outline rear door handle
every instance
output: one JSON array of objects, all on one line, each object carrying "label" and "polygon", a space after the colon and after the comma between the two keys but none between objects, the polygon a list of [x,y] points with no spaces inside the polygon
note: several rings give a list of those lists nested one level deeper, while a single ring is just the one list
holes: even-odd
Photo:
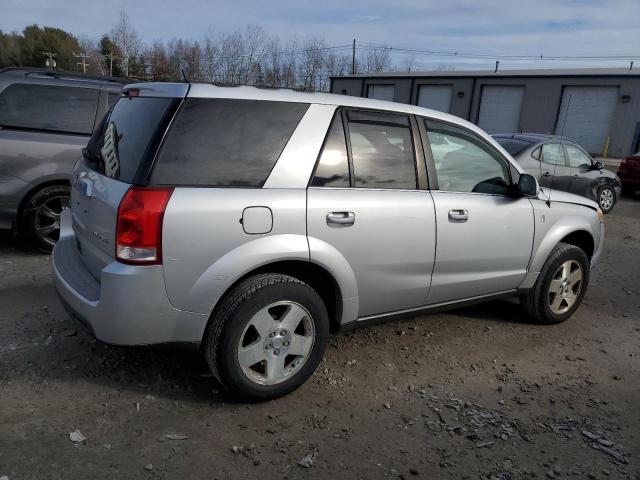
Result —
[{"label": "rear door handle", "polygon": [[338,227],[348,227],[353,225],[355,221],[355,216],[354,212],[343,211],[341,212],[329,212],[326,217],[326,221],[329,226]]},{"label": "rear door handle", "polygon": [[552,174],[548,171],[544,172],[543,176],[546,177],[550,177],[551,175]]},{"label": "rear door handle", "polygon": [[455,210],[450,210],[448,213],[449,221],[454,222],[465,222],[468,220],[469,214],[468,210],[458,209],[453,209]]}]

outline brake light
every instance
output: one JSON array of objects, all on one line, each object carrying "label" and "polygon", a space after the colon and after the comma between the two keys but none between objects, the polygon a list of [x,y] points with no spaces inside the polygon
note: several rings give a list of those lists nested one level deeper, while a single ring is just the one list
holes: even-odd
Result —
[{"label": "brake light", "polygon": [[116,259],[123,263],[132,264],[157,265],[162,263],[161,243],[162,239],[162,225],[165,210],[174,188],[154,188],[130,187],[122,199],[118,209],[116,228]]}]

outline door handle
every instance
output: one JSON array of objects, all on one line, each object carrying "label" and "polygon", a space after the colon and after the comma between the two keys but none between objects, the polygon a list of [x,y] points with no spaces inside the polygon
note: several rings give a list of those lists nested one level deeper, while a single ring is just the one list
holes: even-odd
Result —
[{"label": "door handle", "polygon": [[546,177],[550,177],[551,175],[552,174],[548,171],[544,172],[543,176]]},{"label": "door handle", "polygon": [[326,217],[326,221],[329,226],[338,227],[348,227],[353,225],[355,221],[355,216],[354,212],[343,211],[341,212],[329,212]]},{"label": "door handle", "polygon": [[452,222],[465,222],[468,220],[469,214],[468,210],[458,209],[453,209],[455,210],[450,210],[448,213],[449,221]]}]

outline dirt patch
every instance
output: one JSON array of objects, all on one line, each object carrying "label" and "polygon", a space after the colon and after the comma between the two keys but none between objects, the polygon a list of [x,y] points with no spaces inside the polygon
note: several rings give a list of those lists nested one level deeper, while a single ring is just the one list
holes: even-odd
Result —
[{"label": "dirt patch", "polygon": [[278,401],[254,405],[237,404],[221,392],[195,350],[185,348],[117,348],[98,343],[64,314],[52,286],[49,257],[22,249],[7,235],[0,242],[0,473],[10,479],[129,478],[476,478],[640,478],[640,225],[640,201],[624,198],[607,218],[605,250],[582,307],[572,319],[558,326],[537,326],[526,321],[516,302],[499,302],[362,329],[333,337],[316,375],[298,391]]}]

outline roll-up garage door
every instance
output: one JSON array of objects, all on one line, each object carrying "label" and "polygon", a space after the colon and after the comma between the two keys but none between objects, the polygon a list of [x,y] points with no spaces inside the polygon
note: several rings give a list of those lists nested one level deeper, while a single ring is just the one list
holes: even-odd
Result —
[{"label": "roll-up garage door", "polygon": [[390,101],[394,101],[394,93],[395,87],[391,84],[370,84],[367,88],[367,97],[369,98]]},{"label": "roll-up garage door", "polygon": [[482,93],[478,123],[479,127],[490,133],[516,133],[520,131],[520,119],[522,104],[524,96],[524,86],[487,86],[482,87]]},{"label": "roll-up garage door", "polygon": [[447,113],[449,113],[450,109],[452,93],[452,85],[420,85],[418,92],[418,106],[432,109]]},{"label": "roll-up garage door", "polygon": [[607,138],[611,133],[611,127],[618,99],[618,87],[598,86],[570,86],[564,87],[555,133],[566,137],[578,143],[591,154],[598,155],[602,154]]}]

